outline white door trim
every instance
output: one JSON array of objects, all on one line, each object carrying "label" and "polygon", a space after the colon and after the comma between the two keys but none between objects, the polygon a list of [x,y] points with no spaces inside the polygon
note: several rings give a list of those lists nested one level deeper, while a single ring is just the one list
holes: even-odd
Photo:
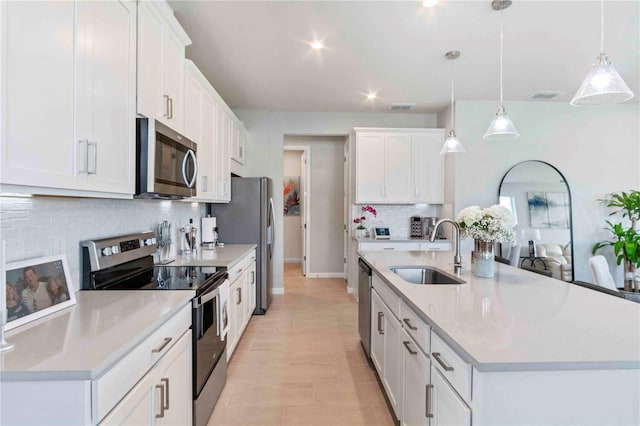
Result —
[{"label": "white door trim", "polygon": [[303,166],[301,180],[304,184],[304,188],[301,188],[303,199],[303,220],[302,227],[306,224],[306,228],[303,234],[304,236],[304,241],[302,245],[302,266],[303,274],[305,274],[309,271],[310,259],[310,236],[312,231],[311,228],[310,216],[311,208],[311,194],[310,190],[311,184],[311,174],[310,169],[311,157],[310,159],[311,147],[308,145],[283,145],[283,151],[300,151],[304,153],[302,155],[305,160],[304,168]]}]

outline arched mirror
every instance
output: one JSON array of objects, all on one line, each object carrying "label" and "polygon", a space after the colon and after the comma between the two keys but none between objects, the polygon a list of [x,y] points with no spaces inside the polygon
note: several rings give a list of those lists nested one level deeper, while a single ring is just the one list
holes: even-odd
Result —
[{"label": "arched mirror", "polygon": [[542,161],[532,160],[516,164],[507,171],[499,186],[499,204],[510,209],[516,220],[516,245],[510,249],[502,247],[502,256],[510,259],[513,266],[534,269],[561,280],[569,282],[573,281],[573,244],[571,194],[567,181],[559,170],[550,164]]}]

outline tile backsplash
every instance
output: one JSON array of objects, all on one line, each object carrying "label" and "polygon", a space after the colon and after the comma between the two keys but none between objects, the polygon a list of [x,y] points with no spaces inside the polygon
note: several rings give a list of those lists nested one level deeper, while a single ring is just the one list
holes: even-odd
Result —
[{"label": "tile backsplash", "polygon": [[[379,205],[369,204],[377,210],[377,217],[373,217],[369,212],[363,215],[367,217],[366,226],[370,232],[372,227],[388,227],[392,237],[402,238],[406,238],[410,236],[410,216],[440,216],[442,211],[442,206],[436,205],[421,204],[411,205]],[[364,205],[351,205],[351,221],[356,218],[362,215],[361,209]],[[353,229],[358,226],[352,222]]]},{"label": "tile backsplash", "polygon": [[172,224],[174,233],[176,229],[189,223],[189,219],[193,219],[194,225],[199,226],[200,218],[205,215],[205,204],[176,201],[141,200],[125,200],[43,197],[22,198],[0,197],[0,239],[6,241],[8,263],[33,258],[63,254],[66,255],[72,279],[76,288],[80,285],[81,251],[79,242],[89,239],[97,239],[142,231],[155,230],[157,223],[167,220]]}]

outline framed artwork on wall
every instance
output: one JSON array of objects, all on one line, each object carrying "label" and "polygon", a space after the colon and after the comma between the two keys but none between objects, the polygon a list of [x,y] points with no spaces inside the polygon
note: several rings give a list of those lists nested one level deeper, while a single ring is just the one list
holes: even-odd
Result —
[{"label": "framed artwork on wall", "polygon": [[284,192],[283,195],[284,215],[300,215],[300,179],[299,175],[294,177],[284,177],[283,187]]},{"label": "framed artwork on wall", "polygon": [[531,228],[569,229],[569,202],[567,193],[559,192],[527,192],[528,202],[531,224]]}]

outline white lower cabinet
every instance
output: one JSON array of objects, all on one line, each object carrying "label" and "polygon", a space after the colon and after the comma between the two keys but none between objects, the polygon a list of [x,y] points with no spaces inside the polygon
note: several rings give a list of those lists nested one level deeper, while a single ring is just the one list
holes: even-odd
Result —
[{"label": "white lower cabinet", "polygon": [[372,333],[371,346],[372,358],[389,400],[397,418],[402,418],[403,369],[403,364],[401,343],[401,326],[399,321],[393,314],[376,291],[372,289]]},{"label": "white lower cabinet", "polygon": [[118,425],[122,424],[141,425],[182,425],[191,424],[192,420],[191,377],[191,350],[192,344],[191,332],[185,332],[178,341],[147,374],[105,418],[100,425]]},{"label": "white lower cabinet", "polygon": [[448,383],[432,365],[431,370],[431,378],[432,386],[430,398],[430,415],[432,413],[431,426],[456,425],[471,425],[471,411]]},{"label": "white lower cabinet", "polygon": [[229,289],[229,327],[227,335],[227,361],[231,358],[255,308],[256,298],[255,292],[256,288],[255,270],[256,268],[256,252],[254,250],[229,268],[229,278],[230,284]]},{"label": "white lower cabinet", "polygon": [[402,344],[404,348],[404,380],[403,403],[403,417],[401,421],[401,425],[412,426],[421,425],[428,426],[431,415],[428,411],[429,407],[427,401],[427,397],[430,391],[430,360],[417,346],[404,329],[402,332]]}]

